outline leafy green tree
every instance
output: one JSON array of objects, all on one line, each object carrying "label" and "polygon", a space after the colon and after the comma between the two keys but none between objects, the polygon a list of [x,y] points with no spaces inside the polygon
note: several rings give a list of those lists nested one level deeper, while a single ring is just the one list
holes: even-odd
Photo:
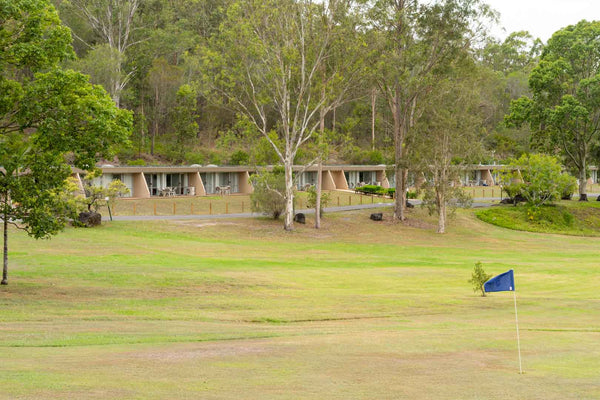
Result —
[{"label": "leafy green tree", "polygon": [[541,40],[533,37],[529,32],[524,31],[512,32],[501,42],[494,38],[490,39],[482,50],[482,59],[483,65],[488,66],[493,70],[507,75],[527,69],[536,61],[540,54],[543,46]]},{"label": "leafy green tree", "polygon": [[128,112],[117,109],[102,87],[90,85],[87,77],[78,73],[59,69],[57,64],[73,55],[69,30],[62,25],[54,8],[47,0],[0,0],[0,94],[0,206],[0,216],[3,221],[4,242],[3,285],[8,283],[8,224],[13,225],[26,231],[35,238],[45,238],[57,233],[72,213],[61,194],[71,170],[68,160],[76,167],[87,170],[92,169],[98,157],[108,157],[116,144],[126,144],[131,124],[131,117]]},{"label": "leafy green tree", "polygon": [[540,150],[555,154],[557,148],[569,167],[574,168],[578,172],[580,201],[587,201],[587,173],[593,147],[598,141],[600,133],[600,22],[582,21],[558,31],[552,36],[542,53],[539,64],[532,70],[529,79],[529,85],[532,93],[531,97],[522,97],[512,103],[507,121],[516,125],[528,123],[532,129],[534,145]]},{"label": "leafy green tree", "polygon": [[558,160],[552,156],[540,154],[534,154],[530,155],[524,155],[517,159],[512,160],[504,169],[501,176],[501,180],[508,194],[513,197],[519,195],[524,197],[529,205],[536,207],[551,203],[563,197],[565,193],[572,192],[576,184],[575,179],[562,171],[562,167]]}]

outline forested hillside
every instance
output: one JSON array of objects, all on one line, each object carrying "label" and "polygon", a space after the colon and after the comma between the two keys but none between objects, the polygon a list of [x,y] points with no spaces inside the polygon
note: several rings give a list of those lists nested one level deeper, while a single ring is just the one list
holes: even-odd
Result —
[{"label": "forested hillside", "polygon": [[[296,162],[311,162],[320,144],[327,143],[326,161],[349,163],[394,163],[395,124],[401,123],[393,117],[404,100],[411,104],[406,143],[412,143],[431,126],[431,111],[440,108],[434,101],[449,102],[449,97],[435,92],[440,82],[449,80],[460,84],[443,86],[448,91],[468,91],[469,109],[476,117],[470,120],[477,135],[471,138],[484,146],[475,156],[482,162],[501,161],[529,150],[529,129],[508,127],[503,122],[511,101],[528,93],[528,77],[540,54],[542,44],[525,32],[515,32],[502,41],[487,34],[494,21],[494,13],[481,3],[467,11],[467,2],[456,0],[439,1],[436,6],[400,1],[331,1],[323,3],[283,0],[274,2],[218,0],[53,0],[62,20],[72,31],[77,58],[66,65],[90,75],[93,83],[101,84],[119,106],[134,112],[135,126],[131,148],[123,148],[118,157],[120,163],[225,164],[260,164],[281,162],[276,147],[284,148],[286,122],[278,101],[290,101],[286,110],[296,112],[302,103],[307,106],[291,121],[308,128],[294,157]],[[279,67],[288,69],[290,80],[277,87]],[[310,74],[295,75],[304,60]],[[288,98],[274,99],[286,87]],[[394,84],[407,90],[403,93],[392,91]],[[306,54],[293,45],[301,42]],[[307,84],[298,90],[298,82],[304,79]],[[394,105],[396,95],[406,97]]]}]

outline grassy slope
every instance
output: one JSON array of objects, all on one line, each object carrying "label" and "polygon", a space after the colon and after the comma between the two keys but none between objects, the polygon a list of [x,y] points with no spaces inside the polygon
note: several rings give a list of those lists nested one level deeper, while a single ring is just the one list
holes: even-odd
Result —
[{"label": "grassy slope", "polygon": [[510,229],[532,232],[551,233],[585,236],[600,236],[600,203],[595,201],[586,202],[564,201],[556,205],[540,207],[538,214],[532,217],[525,205],[521,204],[516,207],[508,205],[479,210],[476,214],[479,219],[494,225]]},{"label": "grassy slope", "polygon": [[[114,223],[92,230],[68,230],[50,241],[34,241],[11,231],[11,286],[0,288],[0,398],[78,398],[326,399],[422,398],[451,399],[508,398],[533,399],[600,398],[600,335],[597,255],[598,239],[524,233],[496,228],[475,220],[469,213],[460,214],[449,234],[439,237],[427,224],[413,222],[417,227],[371,223],[366,212],[329,215],[321,232],[304,226],[285,234],[279,225],[267,220]],[[482,261],[487,272],[496,274],[513,267],[516,273],[525,375],[518,376],[512,296],[503,292],[484,298],[476,297],[467,283],[475,261]]]}]

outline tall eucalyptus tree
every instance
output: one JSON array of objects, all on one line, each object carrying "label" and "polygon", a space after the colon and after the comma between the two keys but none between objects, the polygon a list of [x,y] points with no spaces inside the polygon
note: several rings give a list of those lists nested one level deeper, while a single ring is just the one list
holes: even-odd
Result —
[{"label": "tall eucalyptus tree", "polygon": [[284,229],[289,230],[293,228],[294,162],[299,150],[316,136],[323,116],[339,104],[345,94],[349,77],[354,72],[347,70],[347,64],[331,62],[334,57],[341,61],[339,51],[347,51],[360,44],[354,26],[339,22],[352,10],[353,1],[314,2],[303,0],[244,0],[232,4],[218,34],[214,35],[203,53],[203,82],[210,91],[213,97],[249,120],[272,146],[285,170],[285,197]]},{"label": "tall eucalyptus tree", "polygon": [[416,0],[374,0],[371,5],[370,15],[373,29],[372,46],[378,49],[377,60],[373,67],[375,78],[378,83],[381,95],[385,97],[393,122],[395,157],[395,176],[396,196],[394,212],[394,220],[405,220],[406,191],[409,165],[408,155],[411,150],[411,134],[416,121],[422,113],[421,103],[436,83],[436,75],[474,43],[483,32],[482,20],[495,16],[489,7],[477,0],[441,0],[430,2],[420,2]]}]

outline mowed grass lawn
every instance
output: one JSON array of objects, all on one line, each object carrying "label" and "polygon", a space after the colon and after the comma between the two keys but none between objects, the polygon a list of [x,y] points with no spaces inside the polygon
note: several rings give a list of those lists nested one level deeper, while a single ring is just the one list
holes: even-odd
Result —
[{"label": "mowed grass lawn", "polygon": [[[0,399],[530,399],[600,399],[600,271],[598,267],[600,239],[521,232],[491,226],[477,220],[470,211],[461,211],[445,236],[435,234],[435,221],[412,209],[408,225],[371,222],[368,211],[327,215],[320,231],[301,225],[292,233],[283,232],[280,223],[260,219],[208,221],[113,222],[96,229],[68,229],[50,241],[35,241],[16,231],[10,231],[10,286],[0,288]],[[494,293],[483,299],[474,293],[467,282],[476,261],[481,261],[488,273],[496,274],[515,268],[524,374],[519,376],[512,293]]]}]

